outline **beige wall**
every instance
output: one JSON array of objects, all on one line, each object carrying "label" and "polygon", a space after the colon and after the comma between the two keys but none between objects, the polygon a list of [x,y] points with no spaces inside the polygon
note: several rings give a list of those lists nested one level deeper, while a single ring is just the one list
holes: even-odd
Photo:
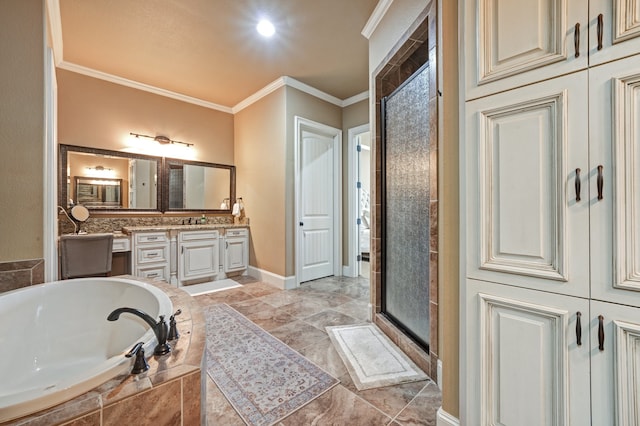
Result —
[{"label": "beige wall", "polygon": [[[64,70],[57,69],[58,91],[58,143],[120,151],[128,148],[127,140],[130,132],[145,134],[152,136],[163,135],[175,140],[193,143],[194,160],[227,164],[234,164],[234,119],[233,115],[105,81]],[[149,155],[162,155],[150,143],[150,151],[141,153]]]},{"label": "beige wall", "polygon": [[[439,208],[439,315],[439,343],[438,352],[443,365],[443,409],[454,417],[459,417],[459,372],[458,368],[459,334],[459,221],[458,202],[459,198],[458,177],[458,76],[457,57],[458,53],[457,36],[457,1],[438,0],[440,20],[442,24],[442,31],[438,39],[439,60],[438,85],[443,95],[439,100],[439,174],[438,178]],[[370,38],[369,53],[370,72],[374,73],[418,16],[429,4],[429,0],[402,0],[393,2],[388,11]],[[375,105],[372,101],[369,110],[374,111]]]},{"label": "beige wall", "polygon": [[286,171],[285,194],[285,235],[286,253],[285,276],[295,276],[295,232],[297,225],[295,218],[295,161],[294,155],[295,139],[295,117],[299,116],[338,129],[342,129],[342,108],[305,93],[297,89],[286,86]]},{"label": "beige wall", "polygon": [[42,0],[1,0],[0,5],[0,71],[0,174],[2,182],[0,186],[0,233],[2,237],[0,245],[0,262],[43,258],[43,196],[44,110],[44,59],[45,45],[44,22],[44,6]]},{"label": "beige wall", "polygon": [[237,196],[242,197],[244,202],[246,215],[250,220],[251,229],[250,262],[252,266],[283,276],[286,274],[285,265],[285,190],[286,168],[285,88],[281,88],[239,112],[235,116],[235,163],[237,170]]}]

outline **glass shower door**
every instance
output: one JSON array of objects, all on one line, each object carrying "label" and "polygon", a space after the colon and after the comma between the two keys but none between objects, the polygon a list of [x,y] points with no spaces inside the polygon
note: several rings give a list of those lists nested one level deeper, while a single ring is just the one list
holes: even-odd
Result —
[{"label": "glass shower door", "polygon": [[382,100],[382,168],[383,172],[382,227],[382,269],[382,312],[422,346],[428,349],[430,334],[429,309],[430,196],[429,191],[430,161],[429,120],[429,69],[427,63],[391,94]]}]

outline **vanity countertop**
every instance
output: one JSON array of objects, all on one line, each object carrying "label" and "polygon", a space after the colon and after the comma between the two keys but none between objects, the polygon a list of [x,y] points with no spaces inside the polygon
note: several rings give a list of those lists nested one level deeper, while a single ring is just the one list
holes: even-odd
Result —
[{"label": "vanity countertop", "polygon": [[206,224],[178,225],[175,224],[171,225],[159,225],[137,226],[128,226],[121,229],[128,234],[134,232],[158,232],[174,230],[180,231],[189,230],[213,230],[220,229],[243,228],[249,228],[249,224]]}]

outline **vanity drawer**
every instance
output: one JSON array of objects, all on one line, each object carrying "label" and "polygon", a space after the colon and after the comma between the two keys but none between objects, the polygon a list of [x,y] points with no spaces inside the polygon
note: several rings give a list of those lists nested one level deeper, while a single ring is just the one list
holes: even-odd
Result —
[{"label": "vanity drawer", "polygon": [[141,264],[158,263],[163,262],[168,263],[169,259],[169,253],[168,246],[163,246],[147,247],[143,246],[141,247],[137,247],[136,252],[136,258],[137,264]]},{"label": "vanity drawer", "polygon": [[159,265],[155,265],[143,266],[136,268],[135,276],[153,280],[163,280],[168,282],[169,278],[169,268],[167,264],[161,264]]},{"label": "vanity drawer", "polygon": [[125,237],[119,237],[113,239],[113,243],[112,250],[114,252],[126,252],[131,250],[129,238]]},{"label": "vanity drawer", "polygon": [[187,241],[210,240],[214,240],[219,238],[219,232],[216,230],[207,230],[205,231],[183,231],[179,233],[179,241],[182,242]]},{"label": "vanity drawer", "polygon": [[159,232],[155,233],[135,233],[135,240],[136,244],[142,244],[163,243],[167,243],[169,240],[166,232]]},{"label": "vanity drawer", "polygon": [[243,228],[239,229],[227,229],[225,233],[226,238],[227,237],[247,237],[248,235],[248,229],[246,228]]}]

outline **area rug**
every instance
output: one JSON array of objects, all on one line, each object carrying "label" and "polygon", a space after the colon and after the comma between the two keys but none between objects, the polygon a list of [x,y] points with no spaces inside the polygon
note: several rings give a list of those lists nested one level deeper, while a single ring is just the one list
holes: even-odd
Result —
[{"label": "area rug", "polygon": [[218,280],[204,283],[182,286],[181,289],[187,292],[191,295],[194,296],[211,293],[238,287],[241,287],[241,284],[233,280],[229,279],[221,279],[223,280]]},{"label": "area rug", "polygon": [[300,408],[336,385],[339,381],[286,345],[260,328],[241,314],[225,304],[208,305],[204,310],[206,318],[206,358],[207,372],[241,417],[248,425],[272,425]]},{"label": "area rug", "polygon": [[357,389],[362,390],[428,379],[427,375],[423,372],[386,336],[374,324],[362,324],[358,325],[336,326],[325,327],[334,346],[345,365]]}]

